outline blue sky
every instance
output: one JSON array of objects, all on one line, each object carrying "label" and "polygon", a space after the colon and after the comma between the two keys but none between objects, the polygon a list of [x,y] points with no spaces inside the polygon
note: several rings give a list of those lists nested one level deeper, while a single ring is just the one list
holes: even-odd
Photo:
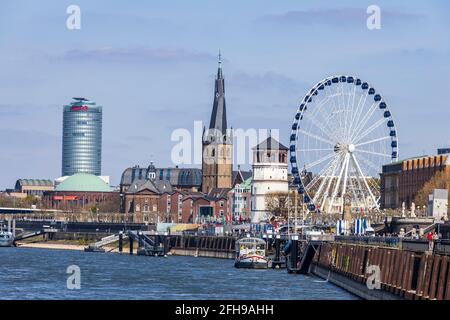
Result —
[{"label": "blue sky", "polygon": [[[170,153],[174,143],[170,141],[171,132],[177,128],[192,129],[194,120],[209,121],[213,97],[213,83],[217,65],[217,51],[221,49],[224,59],[224,71],[229,124],[236,128],[279,128],[282,142],[287,144],[291,122],[299,101],[310,87],[323,78],[335,74],[354,74],[373,84],[389,102],[398,129],[401,158],[425,153],[434,154],[437,147],[450,144],[450,107],[447,94],[450,90],[450,3],[446,1],[375,1],[382,11],[382,29],[370,31],[366,27],[366,9],[373,1],[272,1],[251,0],[243,1],[43,1],[1,0],[0,6],[0,189],[12,187],[17,178],[56,178],[60,175],[61,156],[62,106],[76,96],[87,96],[104,107],[103,138],[103,174],[111,176],[113,184],[117,184],[124,168],[136,164],[147,165],[151,159],[159,166],[171,166]],[[72,3],[81,7],[81,30],[70,31],[66,27],[66,9]]]}]

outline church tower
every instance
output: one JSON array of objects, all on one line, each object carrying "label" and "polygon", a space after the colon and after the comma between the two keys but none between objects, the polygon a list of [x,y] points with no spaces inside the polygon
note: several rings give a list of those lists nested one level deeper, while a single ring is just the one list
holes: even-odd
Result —
[{"label": "church tower", "polygon": [[214,188],[232,188],[232,170],[233,152],[232,137],[231,132],[227,132],[226,106],[225,99],[225,95],[224,80],[222,72],[222,65],[221,56],[219,52],[218,70],[215,85],[214,100],[209,129],[204,130],[202,145],[202,192],[207,193]]}]

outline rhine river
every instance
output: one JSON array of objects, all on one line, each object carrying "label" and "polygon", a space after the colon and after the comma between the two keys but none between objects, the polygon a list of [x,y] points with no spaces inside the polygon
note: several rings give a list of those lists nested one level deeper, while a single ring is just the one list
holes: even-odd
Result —
[{"label": "rhine river", "polygon": [[[233,260],[172,256],[166,258],[123,255],[111,253],[87,253],[78,251],[25,248],[0,248],[0,286],[3,293],[0,299],[154,299],[191,299],[198,300],[215,299],[219,300],[232,299],[357,299],[356,297],[337,287],[318,278],[308,276],[287,274],[286,270],[253,270],[237,269],[233,267]],[[65,272],[70,264],[79,266],[81,273],[81,289],[72,291],[67,288],[67,279],[70,275]]]}]

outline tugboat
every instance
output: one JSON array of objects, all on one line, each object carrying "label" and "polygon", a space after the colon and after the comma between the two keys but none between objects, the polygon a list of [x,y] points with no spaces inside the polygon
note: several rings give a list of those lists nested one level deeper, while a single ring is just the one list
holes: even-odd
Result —
[{"label": "tugboat", "polygon": [[265,241],[259,238],[253,238],[249,237],[247,238],[243,238],[236,241],[236,255],[234,267],[238,268],[268,269],[268,261],[266,243]]},{"label": "tugboat", "polygon": [[12,233],[7,231],[0,230],[0,247],[9,247],[13,246],[14,238]]}]

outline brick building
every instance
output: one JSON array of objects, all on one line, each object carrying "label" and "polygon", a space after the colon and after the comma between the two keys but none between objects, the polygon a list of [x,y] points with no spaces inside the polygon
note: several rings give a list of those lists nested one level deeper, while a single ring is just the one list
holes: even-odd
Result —
[{"label": "brick building", "polygon": [[79,173],[66,178],[63,182],[56,186],[55,190],[43,192],[43,202],[45,206],[55,209],[60,209],[72,211],[88,211],[102,204],[109,203],[111,208],[117,208],[111,211],[116,212],[119,207],[119,193],[112,190],[110,186],[97,176],[91,174]]},{"label": "brick building", "polygon": [[439,149],[437,156],[423,156],[411,158],[403,160],[383,166],[381,176],[381,194],[380,205],[382,209],[397,209],[402,207],[402,203],[405,202],[406,207],[409,208],[417,195],[426,182],[430,180],[438,171],[450,171],[450,163],[448,158],[448,154]]}]

